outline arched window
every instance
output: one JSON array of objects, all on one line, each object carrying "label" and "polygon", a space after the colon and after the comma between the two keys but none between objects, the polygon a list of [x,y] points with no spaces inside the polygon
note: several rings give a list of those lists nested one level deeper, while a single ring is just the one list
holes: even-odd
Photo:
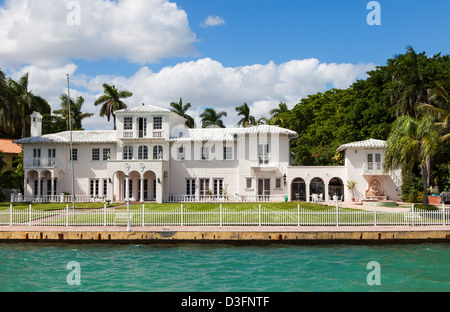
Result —
[{"label": "arched window", "polygon": [[131,146],[124,146],[123,151],[123,159],[126,160],[131,160],[133,157],[133,147]]},{"label": "arched window", "polygon": [[153,147],[153,159],[159,159],[157,160],[163,159],[163,147],[159,145],[157,145]]},{"label": "arched window", "polygon": [[143,160],[148,159],[148,147],[146,146],[139,146],[138,151],[138,159],[140,160],[145,159]]}]

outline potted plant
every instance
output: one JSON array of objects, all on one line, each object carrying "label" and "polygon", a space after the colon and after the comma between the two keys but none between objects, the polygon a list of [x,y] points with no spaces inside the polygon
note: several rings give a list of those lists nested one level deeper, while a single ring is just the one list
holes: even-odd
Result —
[{"label": "potted plant", "polygon": [[346,184],[347,184],[347,188],[352,192],[352,197],[351,199],[353,203],[355,201],[354,190],[356,186],[356,181],[352,180],[348,180]]}]

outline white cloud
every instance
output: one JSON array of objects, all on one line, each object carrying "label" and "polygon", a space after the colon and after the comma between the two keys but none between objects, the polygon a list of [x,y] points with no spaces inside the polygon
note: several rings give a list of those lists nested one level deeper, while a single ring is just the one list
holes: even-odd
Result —
[{"label": "white cloud", "polygon": [[216,26],[223,25],[225,24],[225,20],[222,17],[209,15],[201,25],[203,27],[212,27]]},{"label": "white cloud", "polygon": [[[26,64],[41,66],[62,66],[73,59],[84,59],[93,60],[103,58],[124,58],[132,62],[142,64],[155,62],[164,57],[196,55],[194,44],[197,38],[190,28],[186,13],[168,0],[83,0],[71,1],[79,4],[79,11],[68,5],[69,0],[6,0],[0,11],[0,68],[12,68]],[[80,25],[71,25],[66,20],[79,12]]]},{"label": "white cloud", "polygon": [[36,66],[23,68],[21,72],[30,71],[30,86],[35,93],[47,98],[55,110],[59,105],[58,95],[66,91],[65,72],[71,73],[71,95],[75,96],[77,92],[85,98],[84,111],[95,112],[96,116],[85,120],[83,124],[86,129],[112,129],[112,123],[107,123],[106,119],[98,116],[99,107],[93,105],[96,98],[103,93],[102,83],[114,84],[120,89],[127,89],[135,94],[125,101],[129,107],[139,106],[143,103],[169,108],[172,101],[178,101],[182,97],[184,103],[191,102],[192,106],[189,112],[197,121],[197,126],[201,126],[199,116],[205,107],[211,107],[229,114],[224,120],[226,125],[235,125],[239,119],[234,109],[245,102],[250,106],[252,115],[258,118],[269,115],[269,111],[277,106],[280,101],[285,102],[291,108],[306,96],[327,90],[331,86],[337,88],[346,88],[355,81],[366,77],[366,72],[375,68],[375,64],[330,64],[322,63],[315,59],[295,60],[278,65],[271,61],[264,65],[258,64],[240,67],[224,67],[220,62],[207,58],[185,62],[153,72],[147,67],[142,67],[131,77],[101,75],[93,77],[77,75],[75,66],[71,64],[52,70],[41,69]]}]

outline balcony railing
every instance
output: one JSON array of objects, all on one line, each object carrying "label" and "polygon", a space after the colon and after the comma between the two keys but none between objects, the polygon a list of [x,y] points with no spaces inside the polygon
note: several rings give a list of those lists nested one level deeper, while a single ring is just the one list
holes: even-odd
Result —
[{"label": "balcony railing", "polygon": [[166,138],[166,133],[162,130],[155,130],[151,131],[141,130],[136,131],[132,130],[121,130],[123,131],[119,131],[119,137],[122,139],[143,138],[157,138],[155,139],[162,138]]},{"label": "balcony railing", "polygon": [[363,173],[366,174],[383,174],[383,163],[381,162],[365,162],[363,165]]},{"label": "balcony railing", "polygon": [[24,162],[24,167],[29,168],[54,168],[57,164],[57,159],[55,158],[33,158],[31,159],[26,159]]}]

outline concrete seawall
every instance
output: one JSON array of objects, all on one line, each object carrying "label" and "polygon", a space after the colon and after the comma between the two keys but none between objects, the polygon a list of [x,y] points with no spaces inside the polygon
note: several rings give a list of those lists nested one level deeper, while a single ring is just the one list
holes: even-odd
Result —
[{"label": "concrete seawall", "polygon": [[321,227],[272,227],[268,226],[228,227],[133,227],[131,232],[127,232],[124,227],[27,227],[0,227],[0,242],[41,242],[104,243],[138,243],[142,244],[163,243],[212,243],[216,242],[239,243],[268,243],[272,242],[297,243],[311,243],[336,242],[351,243],[422,242],[433,241],[450,242],[450,226],[385,226],[357,227],[353,226]]}]

